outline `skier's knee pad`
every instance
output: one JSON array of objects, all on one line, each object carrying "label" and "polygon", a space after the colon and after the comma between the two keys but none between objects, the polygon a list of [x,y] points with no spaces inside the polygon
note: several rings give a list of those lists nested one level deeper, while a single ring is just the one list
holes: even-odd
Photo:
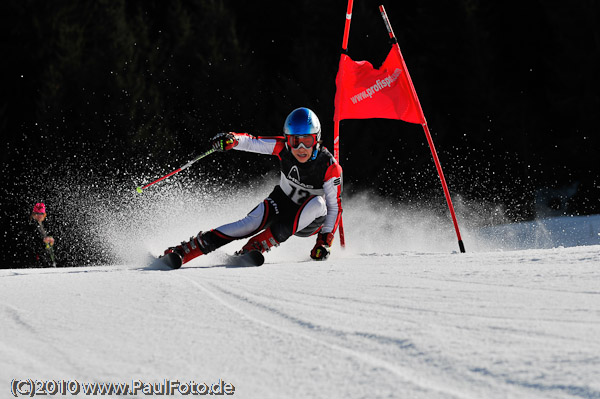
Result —
[{"label": "skier's knee pad", "polygon": [[296,230],[295,235],[302,236],[307,236],[313,233],[324,223],[327,212],[327,207],[324,198],[320,196],[314,196],[304,203],[296,217]]},{"label": "skier's knee pad", "polygon": [[311,223],[307,226],[301,230],[295,233],[296,236],[303,237],[307,237],[312,235],[318,231],[321,227],[325,221],[326,217],[322,216],[317,218]]},{"label": "skier's knee pad", "polygon": [[320,196],[313,196],[305,201],[298,210],[282,219],[272,223],[270,227],[274,237],[280,243],[286,241],[292,234],[304,237],[314,234],[324,222],[327,214],[327,207],[324,198]]}]

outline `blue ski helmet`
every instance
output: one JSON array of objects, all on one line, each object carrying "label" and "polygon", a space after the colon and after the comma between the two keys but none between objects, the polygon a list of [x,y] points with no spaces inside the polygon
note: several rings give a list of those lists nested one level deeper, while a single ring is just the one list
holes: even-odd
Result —
[{"label": "blue ski helmet", "polygon": [[294,110],[289,114],[285,121],[283,129],[285,135],[302,135],[317,134],[317,141],[319,141],[321,137],[321,124],[316,114],[312,110],[302,107]]}]

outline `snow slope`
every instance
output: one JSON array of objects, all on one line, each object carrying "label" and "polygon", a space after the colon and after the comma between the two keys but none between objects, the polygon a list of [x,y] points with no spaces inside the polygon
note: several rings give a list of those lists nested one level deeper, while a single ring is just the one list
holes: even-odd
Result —
[{"label": "snow slope", "polygon": [[[313,240],[293,238],[267,256],[267,264],[258,268],[227,268],[225,254],[238,249],[231,244],[176,271],[149,268],[145,252],[155,253],[219,218],[198,220],[175,212],[169,225],[162,224],[157,208],[144,207],[150,218],[127,217],[136,223],[105,224],[104,234],[113,241],[116,254],[140,241],[140,251],[124,256],[122,264],[100,267],[0,270],[0,397],[9,397],[12,379],[44,379],[118,383],[180,381],[212,384],[221,380],[234,385],[236,398],[600,398],[600,245],[540,247],[516,250],[493,236],[505,232],[465,228],[466,255],[457,253],[451,225],[441,227],[435,218],[382,207],[370,214],[351,201],[346,208],[347,250],[336,247],[329,261],[318,263],[307,258]],[[571,233],[593,240],[600,232],[600,216],[570,219],[586,226]],[[561,220],[546,222],[544,231],[563,230]],[[196,198],[199,214],[216,215],[220,212],[205,212],[203,198]],[[510,227],[527,235],[529,225]],[[163,235],[155,234],[161,223]],[[151,397],[139,391],[136,397]]]}]

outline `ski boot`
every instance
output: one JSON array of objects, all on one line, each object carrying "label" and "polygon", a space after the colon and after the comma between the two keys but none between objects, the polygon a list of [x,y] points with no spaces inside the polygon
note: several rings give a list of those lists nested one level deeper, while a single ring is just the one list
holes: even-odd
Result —
[{"label": "ski boot", "polygon": [[271,248],[276,247],[281,244],[274,238],[270,228],[268,228],[257,235],[253,237],[243,246],[241,250],[236,252],[236,255],[242,255],[249,252],[254,251],[258,251],[261,253],[267,252],[271,250]]},{"label": "ski boot", "polygon": [[235,252],[235,255],[243,266],[261,266],[264,262],[263,252],[270,251],[271,248],[279,246],[280,244],[273,236],[270,228],[268,228],[252,238],[244,245],[240,251]]},{"label": "ski boot", "polygon": [[170,267],[174,269],[180,268],[182,264],[184,264],[199,256],[209,252],[207,243],[202,239],[203,233],[201,232],[195,237],[190,237],[190,241],[182,241],[181,244],[174,247],[170,247],[164,251],[164,253],[160,258]]}]

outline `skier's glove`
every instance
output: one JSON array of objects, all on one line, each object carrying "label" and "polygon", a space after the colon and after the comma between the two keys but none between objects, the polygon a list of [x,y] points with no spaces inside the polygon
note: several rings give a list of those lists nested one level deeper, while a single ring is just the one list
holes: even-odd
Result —
[{"label": "skier's glove", "polygon": [[230,133],[220,133],[215,136],[211,139],[211,147],[215,150],[221,152],[228,151],[237,146],[238,142],[236,138],[234,133],[228,132]]},{"label": "skier's glove", "polygon": [[326,260],[330,253],[330,248],[332,244],[334,237],[333,233],[319,233],[317,237],[316,243],[310,254],[311,258],[315,260]]}]

